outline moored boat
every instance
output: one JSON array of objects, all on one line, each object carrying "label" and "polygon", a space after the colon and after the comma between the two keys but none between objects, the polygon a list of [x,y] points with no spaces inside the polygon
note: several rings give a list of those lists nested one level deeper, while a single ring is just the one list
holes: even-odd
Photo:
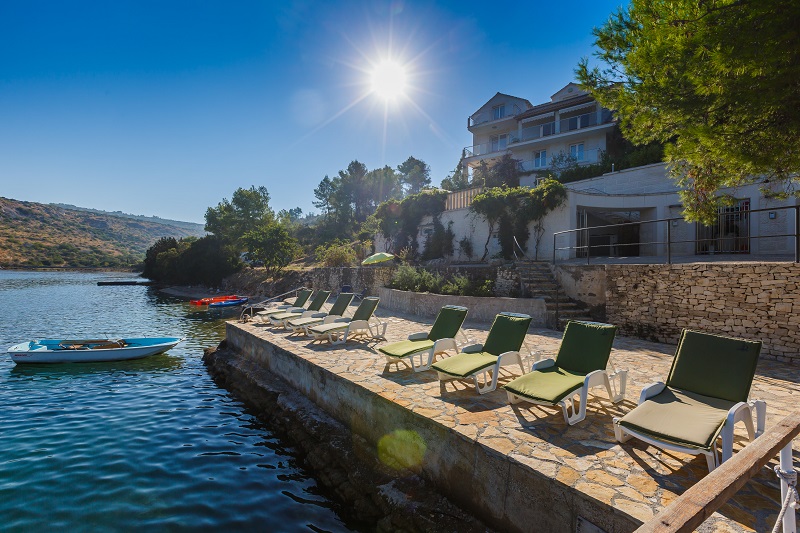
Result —
[{"label": "moored boat", "polygon": [[237,295],[223,295],[221,296],[208,297],[195,300],[190,300],[190,304],[195,305],[208,305],[215,302],[240,299],[241,297]]},{"label": "moored boat", "polygon": [[231,299],[214,302],[208,304],[209,309],[213,308],[228,307],[237,306],[248,302],[249,298],[245,297],[238,297],[235,299]]},{"label": "moored boat", "polygon": [[184,339],[173,337],[159,337],[156,338],[96,339],[73,340],[69,339],[43,339],[18,344],[9,348],[8,352],[15,363],[57,363],[121,361],[141,358],[166,352]]}]

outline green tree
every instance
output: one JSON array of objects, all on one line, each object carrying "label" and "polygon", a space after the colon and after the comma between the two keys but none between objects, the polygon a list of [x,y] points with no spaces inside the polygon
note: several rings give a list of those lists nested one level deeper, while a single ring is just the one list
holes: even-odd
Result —
[{"label": "green tree", "polygon": [[143,263],[143,269],[142,276],[150,279],[154,279],[158,276],[157,263],[157,258],[159,254],[168,250],[178,248],[178,241],[172,237],[162,237],[147,250],[145,256]]},{"label": "green tree", "polygon": [[441,184],[441,188],[450,191],[456,191],[468,189],[471,187],[469,180],[468,172],[464,169],[463,164],[464,153],[462,149],[462,156],[454,170],[450,175],[442,180]]},{"label": "green tree", "polygon": [[273,210],[269,206],[270,195],[264,186],[257,187],[251,185],[250,189],[239,188],[234,193],[230,202],[226,198],[215,208],[211,207],[207,209],[205,217],[206,221],[205,230],[232,244],[237,243],[244,233],[254,228],[271,224],[275,218]]},{"label": "green tree", "polygon": [[242,241],[245,247],[248,260],[262,262],[268,274],[274,276],[286,267],[299,253],[299,247],[297,241],[291,237],[285,226],[275,223],[264,226],[261,226],[247,232],[243,236]]},{"label": "green tree", "polygon": [[324,214],[327,214],[331,208],[331,201],[335,190],[331,179],[326,175],[321,181],[317,188],[313,192],[316,200],[311,203],[316,207],[322,210]]},{"label": "green tree", "polygon": [[396,168],[400,176],[399,180],[403,187],[406,195],[419,193],[425,187],[431,184],[430,173],[430,168],[425,162],[411,156]]},{"label": "green tree", "polygon": [[796,149],[800,133],[800,33],[797,29],[800,18],[800,3],[783,0],[726,0],[654,2],[646,0],[632,0],[629,8],[619,10],[602,26],[594,30],[597,55],[607,67],[589,68],[587,59],[582,60],[576,71],[578,80],[606,107],[616,110],[624,135],[637,145],[655,141],[664,143],[671,176],[681,185],[686,219],[708,222],[715,217],[719,204],[729,201],[718,189],[764,180],[785,185],[783,192],[794,192],[800,165],[800,150]]}]

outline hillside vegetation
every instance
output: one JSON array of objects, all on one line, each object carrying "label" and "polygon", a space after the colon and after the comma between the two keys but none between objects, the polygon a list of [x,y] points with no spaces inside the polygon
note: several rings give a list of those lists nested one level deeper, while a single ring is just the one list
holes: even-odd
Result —
[{"label": "hillside vegetation", "polygon": [[19,201],[0,197],[0,266],[9,267],[94,267],[109,268],[130,267],[141,263],[147,249],[161,237],[173,237],[177,239],[201,235],[202,231],[194,229],[95,212],[66,209],[53,205]]}]

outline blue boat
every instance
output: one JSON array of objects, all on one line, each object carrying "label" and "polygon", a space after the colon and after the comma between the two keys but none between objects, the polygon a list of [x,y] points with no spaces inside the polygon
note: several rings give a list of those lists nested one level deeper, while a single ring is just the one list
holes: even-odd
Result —
[{"label": "blue boat", "polygon": [[158,338],[93,339],[74,340],[68,339],[46,339],[27,342],[10,347],[8,351],[15,363],[58,363],[119,361],[137,359],[166,352],[184,339],[173,337]]},{"label": "blue boat", "polygon": [[208,306],[210,308],[217,308],[238,306],[248,302],[249,298],[245,297],[241,297],[236,299],[232,299],[215,302],[209,303]]}]

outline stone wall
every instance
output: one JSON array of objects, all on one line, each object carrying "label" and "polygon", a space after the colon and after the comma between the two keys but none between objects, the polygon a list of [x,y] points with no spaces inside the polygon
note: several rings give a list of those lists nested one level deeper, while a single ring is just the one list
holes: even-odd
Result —
[{"label": "stone wall", "polygon": [[686,328],[763,341],[762,355],[782,361],[800,362],[800,265],[793,263],[754,263],[706,263],[659,265],[605,265],[606,279],[606,313],[608,322],[618,325],[622,335],[634,336],[662,342],[676,343],[682,328]]},{"label": "stone wall", "polygon": [[[366,288],[369,295],[378,295],[379,289],[389,284],[395,272],[395,266],[373,266],[369,267],[319,268],[312,272],[313,288],[335,291],[339,291],[342,285],[350,285],[355,291],[360,292]],[[512,268],[481,265],[434,265],[423,267],[429,271],[438,273],[445,277],[450,277],[456,274],[464,276],[473,281],[491,280],[495,282],[495,295],[502,297],[511,297],[519,295],[520,289],[518,273]]]},{"label": "stone wall", "polygon": [[338,292],[343,285],[350,285],[356,293],[360,293],[366,289],[367,295],[377,295],[380,288],[388,284],[394,275],[395,266],[369,266],[367,267],[331,267],[315,269],[312,274],[313,288]]},{"label": "stone wall", "polygon": [[383,288],[378,293],[381,299],[381,308],[412,315],[416,317],[435,318],[442,306],[447,305],[457,305],[469,308],[468,320],[490,323],[499,312],[512,312],[528,314],[533,318],[532,325],[536,327],[542,327],[546,325],[547,313],[544,299],[537,298],[479,297],[444,295],[403,291],[393,289]]}]

